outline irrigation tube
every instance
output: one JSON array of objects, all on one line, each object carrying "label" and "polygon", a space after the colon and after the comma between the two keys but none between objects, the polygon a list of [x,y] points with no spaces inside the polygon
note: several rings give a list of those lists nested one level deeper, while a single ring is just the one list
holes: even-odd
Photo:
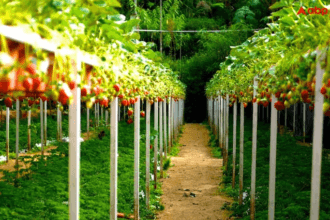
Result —
[{"label": "irrigation tube", "polygon": [[235,101],[233,108],[234,106],[234,114],[233,123],[234,121],[233,128],[233,168],[232,183],[232,187],[234,190],[235,186],[235,181],[236,173],[235,175],[236,165],[236,134],[237,118],[237,101]]},{"label": "irrigation tube", "polygon": [[[158,136],[157,134],[154,140],[154,189],[157,189],[157,170],[158,152]],[[158,130],[158,101],[157,99],[154,103],[154,128],[157,132]]]},{"label": "irrigation tube", "polygon": [[163,178],[163,111],[162,102],[159,102],[159,134],[160,138],[159,142],[160,146],[159,150],[160,158],[160,178]]},{"label": "irrigation tube", "polygon": [[[80,179],[80,131],[81,125],[80,127],[81,121],[81,93],[80,88],[76,86],[72,92],[73,96],[73,102],[69,106],[69,212],[70,220],[79,220],[79,201]],[[78,55],[78,62],[76,68],[75,74],[76,80],[78,75],[77,71],[81,71],[81,63]]]},{"label": "irrigation tube", "polygon": [[135,220],[139,220],[139,169],[140,149],[140,98],[138,95],[137,101],[134,105],[134,218]]},{"label": "irrigation tube", "polygon": [[150,192],[150,102],[148,101],[146,101],[146,204],[148,211],[150,208],[149,204]]},{"label": "irrigation tube", "polygon": [[272,98],[271,117],[271,127],[270,148],[270,160],[269,164],[270,168],[269,173],[269,192],[268,213],[268,220],[274,220],[275,218],[275,193],[276,173],[276,159],[277,139],[277,110],[273,104],[277,102],[277,98],[272,94]]},{"label": "irrigation tube", "polygon": [[[324,98],[320,91],[322,84],[322,77],[325,70],[321,69],[320,61],[318,61],[316,67],[316,72],[315,95],[315,100],[314,123],[313,147],[312,168],[312,172],[311,193],[310,220],[319,220],[320,193],[321,171],[322,156],[323,124],[324,115],[323,114],[323,106]],[[320,53],[318,50],[318,56]]]},{"label": "irrigation tube", "polygon": [[[251,195],[250,206],[250,216],[251,220],[254,220],[255,218],[255,198],[256,178],[256,165],[257,137],[257,132],[258,112],[258,105],[256,101],[254,104],[253,102],[253,130],[252,149],[252,156],[251,175],[251,190],[250,197]],[[256,88],[258,88],[258,85],[257,78],[255,75],[254,80],[254,88],[253,97],[257,97],[257,93]]]},{"label": "irrigation tube", "polygon": [[111,103],[111,108],[110,121],[111,125],[110,130],[111,137],[110,142],[110,174],[110,220],[116,220],[117,218],[117,187],[118,183],[117,181],[118,173],[117,175],[118,160],[117,156],[118,152],[118,103],[118,97],[115,97],[113,101]]},{"label": "irrigation tube", "polygon": [[243,170],[244,164],[244,105],[241,101],[240,106],[240,157],[239,176],[239,205],[242,205],[243,203],[243,174],[244,168]]}]

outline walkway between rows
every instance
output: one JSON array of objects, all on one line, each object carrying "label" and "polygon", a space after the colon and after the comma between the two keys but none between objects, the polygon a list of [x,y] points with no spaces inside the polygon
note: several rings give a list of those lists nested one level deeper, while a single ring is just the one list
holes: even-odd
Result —
[{"label": "walkway between rows", "polygon": [[210,146],[208,148],[209,133],[205,126],[198,124],[186,124],[181,138],[179,143],[182,144],[181,150],[178,157],[172,157],[172,162],[173,166],[167,172],[168,178],[160,180],[164,182],[162,187],[164,194],[161,198],[166,209],[158,214],[157,219],[164,220],[181,220],[185,219],[194,220],[224,220],[228,219],[229,213],[225,210],[221,210],[223,204],[231,200],[223,196],[219,195],[218,190],[219,184],[221,180],[222,170],[221,171],[222,159],[212,158]]}]

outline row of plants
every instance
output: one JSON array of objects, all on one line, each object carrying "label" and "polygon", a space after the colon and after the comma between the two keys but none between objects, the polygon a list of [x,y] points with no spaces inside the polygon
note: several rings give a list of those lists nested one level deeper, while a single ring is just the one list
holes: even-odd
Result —
[{"label": "row of plants", "polygon": [[[16,179],[16,172],[1,171],[4,173],[3,181],[0,181],[0,214],[3,219],[65,219],[68,215],[68,170],[67,166],[68,162],[68,143],[60,142],[54,142],[57,148],[53,150],[51,156],[47,156],[47,161],[42,155],[34,155],[32,163],[29,157],[20,157],[21,160],[32,165],[27,169],[21,169],[17,172],[26,173],[20,178]],[[81,179],[80,202],[80,219],[109,219],[110,205],[109,197],[110,193],[109,186],[110,178],[109,174],[110,170],[110,129],[101,123],[100,127],[95,128],[95,134],[92,139],[85,141],[81,143],[81,168],[80,175]],[[134,199],[133,195],[134,187],[134,134],[134,127],[129,125],[124,121],[119,122],[118,139],[118,212],[123,213],[128,216],[133,213]],[[145,119],[141,119],[140,127],[141,131],[140,154],[140,215],[142,219],[154,219],[155,211],[163,209],[159,199],[162,192],[160,182],[156,190],[151,186],[150,205],[150,210],[146,208],[145,196],[146,172],[146,156],[145,135],[146,123]],[[151,141],[158,134],[153,128],[153,117],[151,117]],[[165,170],[170,166],[170,160],[166,160],[163,165]],[[56,138],[56,133],[50,129],[49,138]],[[49,125],[56,123],[55,119],[48,117]],[[150,160],[153,161],[153,147],[151,145]],[[100,132],[104,133],[103,138],[98,138],[96,134]],[[68,122],[68,116],[63,114],[63,121]],[[86,124],[86,117],[82,117],[82,125]],[[67,129],[63,122],[63,131],[65,136]],[[26,132],[28,127],[24,126],[20,128]],[[153,186],[155,182],[151,181],[149,185]],[[153,166],[151,166],[150,173],[153,173]],[[174,147],[176,153],[178,147]],[[85,129],[82,126],[82,133]],[[6,133],[3,130],[0,134]]]},{"label": "row of plants", "polygon": [[[276,206],[275,215],[276,219],[287,219],[294,220],[309,219],[311,188],[311,174],[312,148],[298,144],[295,138],[288,133],[285,133],[277,137],[276,185]],[[234,202],[230,205],[227,205],[221,208],[232,211],[232,216],[244,219],[250,219],[250,197],[251,175],[252,153],[252,118],[244,118],[244,151],[243,194],[243,204],[239,206],[239,175],[236,175],[235,183],[238,183],[232,189],[232,177],[233,167],[232,163],[233,145],[233,114],[229,115],[229,133],[228,166],[224,167],[222,183],[219,189],[221,192],[234,198]],[[270,127],[268,123],[260,122],[258,124],[257,154],[256,181],[256,219],[268,219],[268,198],[269,176],[270,138]],[[322,161],[322,168],[320,212],[319,219],[329,219],[330,212],[330,208],[327,201],[330,199],[329,174],[330,161],[327,154],[323,154]],[[222,157],[221,149],[218,141],[209,128],[211,133],[210,146],[212,146],[214,155],[218,157]],[[235,173],[239,174],[240,147],[238,147],[236,155],[236,162]],[[240,130],[238,125],[237,128],[236,144],[240,142]],[[236,124],[240,125],[240,116]]]},{"label": "row of plants", "polygon": [[[236,100],[245,103],[252,102],[256,102],[260,105],[267,107],[271,101],[271,94],[274,94],[279,100],[274,104],[276,109],[280,111],[288,108],[295,103],[300,102],[308,103],[310,111],[314,109],[314,98],[315,92],[321,92],[325,98],[323,109],[325,115],[330,116],[330,108],[329,67],[328,63],[330,55],[328,51],[329,41],[326,34],[329,33],[329,16],[302,14],[297,15],[300,8],[306,9],[315,7],[320,8],[327,7],[320,1],[314,1],[310,0],[297,2],[292,0],[287,1],[281,0],[270,7],[276,10],[268,17],[272,22],[268,24],[268,27],[258,31],[251,37],[241,45],[233,47],[225,62],[220,64],[220,69],[214,76],[211,81],[207,84],[206,93],[208,97],[229,94],[231,106]],[[315,91],[315,78],[316,66],[319,61],[325,72],[323,76],[321,91]],[[253,96],[253,81],[255,77],[258,82],[258,87],[256,88],[257,95]],[[319,59],[318,52],[324,55],[325,59]]]}]

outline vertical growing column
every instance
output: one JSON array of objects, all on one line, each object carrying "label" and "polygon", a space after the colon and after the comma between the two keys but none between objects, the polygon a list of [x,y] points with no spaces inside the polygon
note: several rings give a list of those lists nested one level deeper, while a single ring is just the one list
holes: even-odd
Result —
[{"label": "vertical growing column", "polygon": [[219,95],[220,99],[220,137],[219,146],[221,149],[223,153],[223,138],[224,140],[223,131],[223,120],[224,122],[223,117],[223,98],[220,96]]},{"label": "vertical growing column", "polygon": [[43,118],[44,114],[43,109],[44,105],[42,100],[40,97],[40,113],[41,129],[40,127],[41,131],[41,151],[43,156],[44,154],[44,142],[45,144],[44,139],[44,116]]},{"label": "vertical growing column", "polygon": [[[252,156],[251,175],[251,190],[250,197],[251,195],[250,206],[251,204],[250,211],[251,209],[250,216],[251,220],[254,220],[255,218],[255,198],[256,178],[256,163],[257,143],[257,132],[258,112],[258,105],[256,101],[254,104],[253,102],[253,128],[252,147]],[[257,89],[258,87],[257,77],[255,77],[254,80],[254,89],[253,96],[256,97],[257,95],[256,87]]]},{"label": "vertical growing column", "polygon": [[118,180],[117,182],[118,173],[117,175],[118,160],[117,156],[118,152],[118,97],[114,97],[112,103],[111,101],[111,105],[110,124],[111,124],[110,131],[111,138],[110,141],[110,170],[110,220],[116,220],[117,218],[117,188]]},{"label": "vertical growing column", "polygon": [[[155,183],[154,188],[155,190],[157,187],[157,171],[158,153],[158,135],[157,135],[154,140],[154,179]],[[157,99],[154,103],[154,128],[157,132],[158,130],[158,101]]]},{"label": "vertical growing column", "polygon": [[271,128],[270,149],[270,162],[269,183],[269,193],[268,214],[268,219],[271,220],[275,219],[275,190],[276,170],[276,158],[277,138],[277,111],[273,103],[277,103],[277,98],[272,94],[271,124]]},{"label": "vertical growing column", "polygon": [[240,158],[239,177],[239,205],[242,205],[243,203],[243,183],[244,159],[244,105],[242,101],[240,104]]},{"label": "vertical growing column", "polygon": [[137,102],[135,102],[134,107],[134,218],[135,220],[139,220],[139,170],[140,150],[140,98],[139,96]]},{"label": "vertical growing column", "polygon": [[165,159],[167,159],[167,125],[166,121],[167,123],[167,119],[166,115],[167,117],[166,106],[166,97],[163,102],[164,119],[164,124],[163,122],[164,128],[164,149]]},{"label": "vertical growing column", "polygon": [[149,205],[150,191],[150,102],[148,101],[146,101],[146,203],[147,209],[150,209]]},{"label": "vertical growing column", "polygon": [[228,167],[228,161],[229,153],[228,155],[229,139],[229,94],[227,94],[226,97],[226,106],[225,104],[226,112],[226,171]]},{"label": "vertical growing column", "polygon": [[236,133],[237,117],[237,102],[235,99],[234,107],[233,105],[234,109],[233,123],[233,169],[232,182],[232,186],[233,190],[235,187],[235,183],[236,173],[235,174],[236,168],[236,163],[235,165],[236,161]]},{"label": "vertical growing column", "polygon": [[[323,107],[324,97],[320,92],[322,84],[322,77],[325,70],[321,69],[320,61],[318,61],[316,67],[316,73],[315,96],[315,100],[314,123],[313,146],[312,169],[311,195],[310,212],[310,220],[319,220],[320,192],[321,174],[322,152],[322,148],[323,126],[323,122],[324,118],[323,111]],[[320,52],[317,53],[320,54]]]},{"label": "vertical growing column", "polygon": [[159,143],[160,149],[159,147],[160,161],[160,178],[163,178],[163,111],[162,102],[159,102],[159,136],[160,138]]},{"label": "vertical growing column", "polygon": [[211,115],[210,116],[210,123],[212,133],[213,131],[213,98],[211,95],[210,104],[210,111]]},{"label": "vertical growing column", "polygon": [[171,98],[169,98],[168,100],[167,98],[168,104],[168,139],[169,153],[172,146],[171,133],[172,132],[171,129],[171,124],[172,118],[171,120],[172,115],[171,110]]},{"label": "vertical growing column", "polygon": [[[80,180],[80,145],[81,111],[81,95],[80,88],[77,85],[72,92],[73,96],[73,100],[69,107],[69,212],[70,220],[79,220],[79,206],[80,206],[79,202]],[[75,74],[75,82],[78,83],[78,75],[77,71],[81,71],[81,65],[80,60],[78,54],[77,68]]]}]

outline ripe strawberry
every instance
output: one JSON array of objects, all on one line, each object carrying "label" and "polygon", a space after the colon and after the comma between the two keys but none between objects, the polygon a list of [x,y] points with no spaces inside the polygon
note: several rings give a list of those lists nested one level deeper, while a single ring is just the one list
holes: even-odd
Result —
[{"label": "ripe strawberry", "polygon": [[326,94],[326,87],[324,86],[323,85],[320,91],[323,95]]},{"label": "ripe strawberry", "polygon": [[28,101],[28,105],[31,106],[34,104],[34,101],[30,99]]},{"label": "ripe strawberry", "polygon": [[326,117],[327,116],[330,117],[330,111],[328,111],[324,113]]},{"label": "ripe strawberry", "polygon": [[309,98],[308,98],[304,101],[307,103],[311,103],[311,99]]},{"label": "ripe strawberry", "polygon": [[314,109],[314,106],[311,106],[310,104],[309,109],[311,111],[315,110]]},{"label": "ripe strawberry", "polygon": [[162,102],[162,100],[159,96],[158,98],[158,102]]},{"label": "ripe strawberry", "polygon": [[127,121],[127,124],[132,124],[133,123],[133,119],[131,118],[130,117]]},{"label": "ripe strawberry", "polygon": [[301,95],[304,100],[308,98],[308,91],[307,90],[303,90],[301,93]]},{"label": "ripe strawberry", "polygon": [[284,103],[280,101],[277,101],[274,105],[275,108],[279,111],[286,109],[285,108]]},{"label": "ripe strawberry", "polygon": [[133,98],[130,99],[130,104],[133,105],[135,103],[135,99]]},{"label": "ripe strawberry", "polygon": [[26,72],[27,71],[32,75],[38,74],[37,73],[37,66],[33,63],[29,63],[26,68]]},{"label": "ripe strawberry", "polygon": [[330,79],[328,79],[327,87],[330,87]]},{"label": "ripe strawberry", "polygon": [[35,77],[37,78],[33,78],[33,87],[32,88],[33,90],[37,90],[41,83],[41,78],[39,77]]},{"label": "ripe strawberry", "polygon": [[40,100],[38,98],[35,102],[35,104],[39,105],[40,104]]},{"label": "ripe strawberry", "polygon": [[8,97],[4,100],[4,102],[6,106],[6,107],[11,108],[12,106],[12,99]]},{"label": "ripe strawberry", "polygon": [[257,99],[256,98],[255,96],[253,99],[253,103],[255,103]]},{"label": "ripe strawberry", "polygon": [[269,104],[268,100],[267,102],[266,100],[264,103],[263,101],[263,106],[266,108]]},{"label": "ripe strawberry", "polygon": [[243,92],[241,90],[240,95],[243,96]]},{"label": "ripe strawberry", "polygon": [[128,116],[131,116],[133,113],[133,109],[129,108],[127,112]]},{"label": "ripe strawberry", "polygon": [[118,84],[116,84],[112,87],[118,92],[120,91],[120,85]]},{"label": "ripe strawberry", "polygon": [[142,111],[140,112],[140,116],[144,118],[145,117],[145,113],[146,112]]},{"label": "ripe strawberry", "polygon": [[155,102],[152,100],[149,101],[150,105],[151,105]]},{"label": "ripe strawberry", "polygon": [[83,97],[87,96],[87,88],[84,86],[81,90],[81,96]]},{"label": "ripe strawberry", "polygon": [[146,95],[150,94],[149,93],[147,90],[143,93]]},{"label": "ripe strawberry", "polygon": [[279,98],[281,94],[281,92],[279,90],[277,93],[276,91],[275,97]]},{"label": "ripe strawberry", "polygon": [[152,147],[154,146],[150,144],[150,149],[154,148]]},{"label": "ripe strawberry", "polygon": [[135,103],[138,102],[138,97],[135,98]]},{"label": "ripe strawberry", "polygon": [[121,104],[124,106],[128,106],[129,104],[127,100],[122,100]]},{"label": "ripe strawberry", "polygon": [[23,81],[23,86],[27,91],[31,91],[33,86],[33,79],[29,77],[27,78]]},{"label": "ripe strawberry", "polygon": [[0,93],[7,93],[9,89],[10,85],[10,80],[8,76],[9,75],[4,75],[0,77]]},{"label": "ripe strawberry", "polygon": [[62,88],[60,89],[59,96],[59,100],[62,104],[63,105],[67,104],[67,102],[69,98],[72,94],[68,85],[67,84],[63,84]]},{"label": "ripe strawberry", "polygon": [[70,81],[69,84],[69,88],[72,90],[75,88],[76,84],[74,81]]},{"label": "ripe strawberry", "polygon": [[248,107],[247,106],[247,103],[243,103],[244,108]]},{"label": "ripe strawberry", "polygon": [[118,97],[118,98],[122,99],[126,96],[124,94],[120,94]]},{"label": "ripe strawberry", "polygon": [[39,97],[41,98],[43,102],[44,102],[48,99],[44,96]]}]

